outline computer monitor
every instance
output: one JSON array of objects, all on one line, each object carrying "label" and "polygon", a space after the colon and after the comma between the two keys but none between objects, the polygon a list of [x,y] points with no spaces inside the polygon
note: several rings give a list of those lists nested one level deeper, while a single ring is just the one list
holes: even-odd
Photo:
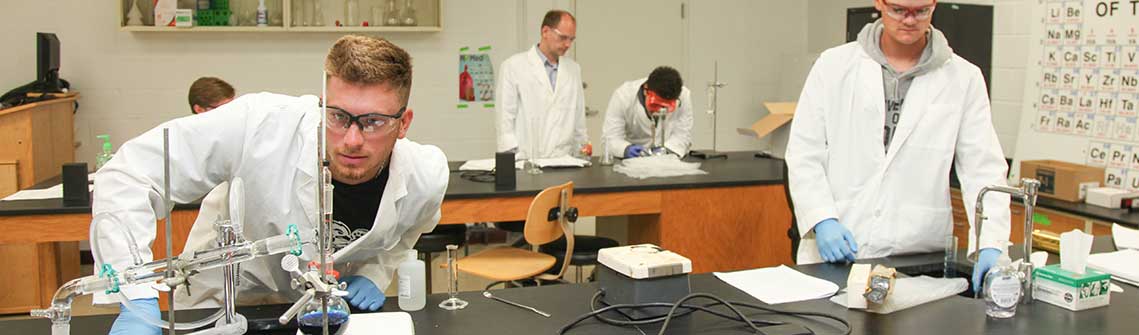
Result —
[{"label": "computer monitor", "polygon": [[63,87],[59,77],[60,61],[60,43],[57,37],[54,33],[49,33],[37,32],[37,76],[36,80],[42,82],[42,92],[48,93],[53,92],[61,92]]}]

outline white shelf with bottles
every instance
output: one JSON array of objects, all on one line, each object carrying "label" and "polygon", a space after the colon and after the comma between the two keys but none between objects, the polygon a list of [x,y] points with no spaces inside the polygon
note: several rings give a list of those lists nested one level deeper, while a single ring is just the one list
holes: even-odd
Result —
[{"label": "white shelf with bottles", "polygon": [[[196,24],[191,27],[153,26],[153,8],[147,10],[146,6],[138,6],[138,3],[149,3],[154,0],[121,0],[119,21],[120,31],[135,32],[323,32],[333,33],[356,32],[442,32],[441,0],[265,0],[268,16],[268,26],[259,28],[256,24],[257,9],[260,0],[227,0],[231,14],[228,24],[223,26],[205,26]],[[192,8],[196,17],[198,2],[210,3],[215,1],[201,0],[175,0],[179,8]],[[351,13],[355,13],[355,20],[346,19]],[[379,20],[379,25],[372,23]]]}]

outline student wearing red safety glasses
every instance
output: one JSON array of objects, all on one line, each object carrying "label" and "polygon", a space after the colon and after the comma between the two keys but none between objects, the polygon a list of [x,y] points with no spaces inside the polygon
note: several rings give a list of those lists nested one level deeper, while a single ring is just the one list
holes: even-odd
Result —
[{"label": "student wearing red safety glasses", "polygon": [[[931,25],[936,0],[875,0],[881,19],[863,27],[856,41],[824,51],[815,62],[804,85],[793,120],[786,155],[790,189],[801,239],[797,255],[798,263],[853,262],[858,259],[944,250],[945,239],[954,233],[948,177],[951,165],[955,166],[965,204],[974,204],[983,186],[1005,185],[1008,166],[994,128],[985,82],[978,67],[953,53],[943,34]],[[984,273],[993,265],[1010,234],[1009,196],[994,194],[983,199],[987,214],[979,240],[969,239],[970,250],[981,250],[972,277],[977,289]],[[970,223],[969,237],[974,237],[973,206],[966,206]]]},{"label": "student wearing red safety glasses", "polygon": [[619,158],[628,158],[646,155],[652,140],[653,124],[650,114],[663,109],[669,113],[665,126],[664,150],[682,157],[686,154],[691,143],[691,131],[693,120],[690,91],[685,87],[678,71],[670,67],[662,66],[653,70],[648,77],[625,82],[615,90],[609,102],[603,127],[603,135],[610,154]]}]

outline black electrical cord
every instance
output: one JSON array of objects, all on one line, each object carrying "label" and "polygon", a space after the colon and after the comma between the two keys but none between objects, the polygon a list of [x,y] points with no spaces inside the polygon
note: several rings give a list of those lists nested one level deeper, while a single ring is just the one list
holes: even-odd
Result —
[{"label": "black electrical cord", "polygon": [[475,182],[486,183],[495,183],[495,175],[494,171],[465,171],[459,174],[461,178]]},{"label": "black electrical cord", "polygon": [[[724,318],[735,321],[744,322],[744,320],[739,318],[735,315],[720,312],[710,308],[721,304],[719,302],[705,305],[682,305],[679,307],[689,309],[674,317],[683,316],[699,310]],[[629,319],[628,321],[611,319],[599,314],[594,317],[605,323],[618,326],[633,326],[663,322],[665,320],[665,316],[641,320],[635,320]],[[671,303],[644,303],[616,309],[631,308],[638,308],[655,307],[670,308],[675,304]],[[598,291],[591,300],[591,310],[596,310],[596,303],[598,298],[602,295],[602,291]],[[758,320],[751,320],[751,322],[766,325],[778,325],[784,323]]]},{"label": "black electrical cord", "polygon": [[723,304],[731,310],[742,319],[746,321],[746,324],[756,331],[759,335],[764,333],[740,311],[736,307],[720,298],[710,294],[702,293],[694,293],[686,296],[678,301],[669,311],[661,328],[658,333],[658,335],[663,335],[677,308],[686,301],[696,298],[706,298],[711,299]]},{"label": "black electrical cord", "polygon": [[[625,304],[612,305],[596,310],[596,299],[605,293],[599,290],[590,301],[591,312],[583,315],[561,328],[558,333],[560,335],[564,334],[578,324],[590,318],[596,318],[604,323],[619,326],[634,326],[655,323],[665,321],[658,334],[663,334],[672,318],[689,314],[698,310],[707,312],[716,316],[740,322],[745,322],[759,334],[765,333],[755,325],[769,326],[786,324],[785,323],[750,319],[737,309],[734,305],[760,310],[769,313],[805,318],[806,317],[818,317],[836,321],[844,326],[843,334],[848,335],[852,332],[852,328],[848,321],[830,314],[814,312],[785,311],[749,303],[735,301],[729,302],[710,294],[700,293],[691,294],[674,303],[659,303]],[[646,307],[671,307],[668,315],[651,319],[622,321],[606,318],[600,315],[606,312],[623,309],[638,308]],[[705,305],[694,305],[684,304],[684,302],[696,298],[708,298],[717,302]],[[723,305],[731,309],[734,315],[715,311],[710,307]],[[677,309],[687,309],[677,314]],[[803,327],[814,333],[809,327]]]}]

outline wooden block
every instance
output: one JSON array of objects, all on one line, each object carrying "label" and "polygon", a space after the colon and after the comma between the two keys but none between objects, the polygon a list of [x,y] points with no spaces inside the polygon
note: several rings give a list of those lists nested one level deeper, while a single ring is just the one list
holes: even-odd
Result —
[{"label": "wooden block", "polygon": [[41,307],[41,294],[42,288],[39,282],[39,259],[37,244],[33,243],[20,243],[18,244],[0,244],[0,258],[4,259],[5,271],[0,277],[0,287],[7,288],[0,291],[0,313],[26,313],[33,309]]},{"label": "wooden block", "polygon": [[18,191],[19,190],[18,183],[18,169],[17,162],[13,160],[9,160],[5,161],[0,161],[0,198],[6,197]]}]

